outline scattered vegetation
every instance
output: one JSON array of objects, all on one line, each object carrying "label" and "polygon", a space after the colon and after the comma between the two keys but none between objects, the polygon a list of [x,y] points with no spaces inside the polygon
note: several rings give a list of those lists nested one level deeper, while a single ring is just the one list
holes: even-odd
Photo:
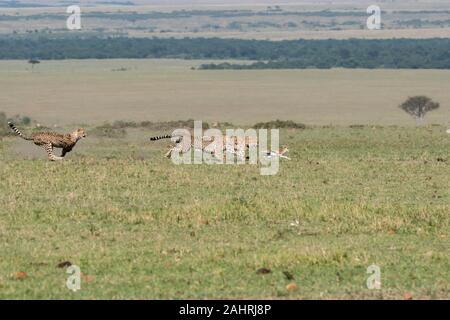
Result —
[{"label": "scattered vegetation", "polygon": [[[176,10],[164,12],[160,11],[154,11],[145,13],[141,12],[103,12],[99,11],[93,12],[87,12],[83,14],[84,19],[96,18],[94,19],[122,20],[134,22],[145,20],[173,19],[194,18],[208,17],[211,18],[233,18],[256,17],[286,16],[313,17],[365,17],[368,15],[363,11],[336,11],[328,10],[306,11],[284,11],[279,8],[277,9],[257,11],[253,10],[238,10],[234,9],[228,10]],[[60,20],[62,15],[53,13],[38,13],[40,14],[18,15],[0,15],[0,21],[34,20],[49,19]]]},{"label": "scattered vegetation", "polygon": [[[315,10],[298,10],[281,6],[272,6],[265,8],[241,8],[222,10],[189,10],[155,11],[138,8],[134,11],[116,9],[109,6],[83,13],[83,21],[85,21],[84,33],[92,35],[111,36],[115,37],[132,35],[145,37],[169,33],[192,35],[209,35],[213,32],[218,36],[227,35],[232,31],[236,37],[241,37],[235,31],[242,33],[242,38],[249,38],[250,33],[260,39],[272,38],[277,40],[284,31],[292,37],[298,32],[309,31],[341,30],[340,35],[345,34],[350,37],[355,34],[349,31],[366,29],[366,20],[368,16],[364,8],[353,8],[349,7],[338,10],[322,10],[328,6],[324,4]],[[4,22],[0,32],[11,35],[29,35],[42,36],[46,35],[71,37],[63,26],[66,16],[63,12],[50,12],[45,9],[36,9],[31,12],[23,13],[19,11],[0,14],[0,22]],[[444,14],[449,10],[443,10],[441,14],[436,10],[422,10],[419,17],[416,12],[383,10],[383,29],[393,31],[391,36],[395,37],[395,31],[401,29],[434,28],[432,36],[441,37],[448,31],[439,29],[449,29],[450,21]],[[7,1],[6,6],[20,3],[15,1]],[[97,2],[97,4],[106,4],[106,2]],[[409,37],[416,37],[412,32]],[[429,9],[435,8],[430,4]]]},{"label": "scattered vegetation", "polygon": [[[144,121],[139,123],[139,126],[147,129],[154,130],[166,130],[180,128],[188,128],[193,129],[194,125],[194,120],[190,119],[188,120],[170,121],[162,122],[158,122]],[[204,130],[209,128],[209,124],[206,122],[202,122],[202,126]]]},{"label": "scattered vegetation", "polygon": [[11,131],[7,123],[9,121],[11,121],[17,125],[24,126],[29,126],[32,124],[32,120],[30,117],[17,115],[8,118],[6,114],[5,113],[0,111],[0,136],[4,136],[12,134],[11,133]]},{"label": "scattered vegetation", "polygon": [[290,120],[286,121],[280,120],[274,120],[276,121],[262,122],[258,123],[253,126],[253,128],[258,129],[262,128],[267,129],[273,129],[271,128],[278,129],[286,128],[297,129],[305,129],[306,125],[302,123],[295,122]]},{"label": "scattered vegetation", "polygon": [[[165,131],[169,131],[181,128],[192,129],[194,128],[194,120],[191,119],[187,120],[159,122],[144,121],[140,122],[130,121],[116,121],[111,124],[107,123],[100,126],[95,127],[91,130],[91,134],[98,137],[124,137],[126,134],[126,129],[133,128],[142,128],[147,130],[163,132]],[[308,127],[305,124],[296,122],[289,120],[274,120],[272,121],[255,123],[252,127],[256,129],[264,128],[265,129],[304,129]],[[234,128],[237,126],[229,122],[216,122],[210,123],[203,121],[202,124],[204,130],[211,128]]]},{"label": "scattered vegetation", "polygon": [[[166,131],[181,128],[193,129],[194,125],[194,120],[183,120],[175,121],[159,122],[143,121],[139,122],[131,121],[123,121],[119,120],[112,123],[106,123],[100,126],[97,126],[90,130],[90,134],[99,137],[120,138],[125,137],[127,133],[127,129],[132,128],[143,128],[148,130],[159,131]],[[209,124],[203,121],[203,129],[209,129]]]},{"label": "scattered vegetation", "polygon": [[89,131],[89,134],[95,137],[119,138],[121,138],[125,137],[127,133],[125,129],[120,127],[117,127],[113,125],[107,123],[103,124],[103,125],[95,127]]},{"label": "scattered vegetation", "polygon": [[5,136],[9,133],[7,122],[7,118],[5,113],[4,112],[0,112],[0,137]]}]

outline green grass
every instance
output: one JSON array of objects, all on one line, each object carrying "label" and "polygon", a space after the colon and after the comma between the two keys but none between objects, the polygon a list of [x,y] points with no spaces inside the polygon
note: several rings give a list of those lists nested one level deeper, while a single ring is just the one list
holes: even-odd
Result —
[{"label": "green grass", "polygon": [[[290,145],[292,161],[283,161],[277,176],[260,176],[258,166],[196,165],[176,166],[163,157],[167,141],[152,144],[146,140],[153,132],[130,128],[126,137],[115,139],[89,137],[80,143],[64,162],[52,163],[46,161],[42,151],[22,140],[9,138],[0,142],[0,291],[0,298],[127,298],[274,298],[278,299],[323,298],[402,299],[408,291],[417,299],[450,298],[450,184],[450,139],[441,125],[427,128],[373,127],[353,128],[335,127],[300,130],[286,129],[281,132],[281,142]],[[56,265],[66,259],[79,266],[83,274],[91,276],[82,278],[81,290],[74,294],[64,286],[68,275]],[[367,267],[373,264],[381,266],[382,290],[366,289]],[[297,291],[287,292],[286,285],[293,281],[299,286]],[[271,269],[272,273],[260,276],[256,271],[263,267]],[[14,277],[15,272],[26,272],[28,276],[19,280]],[[295,280],[287,280],[282,271],[293,273]]]}]

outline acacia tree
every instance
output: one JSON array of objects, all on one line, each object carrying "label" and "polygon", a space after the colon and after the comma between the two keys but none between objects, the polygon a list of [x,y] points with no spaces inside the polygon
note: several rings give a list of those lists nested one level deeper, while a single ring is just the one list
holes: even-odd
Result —
[{"label": "acacia tree", "polygon": [[39,64],[41,62],[37,59],[31,59],[27,62],[31,64],[32,68],[32,73],[34,69],[34,67],[35,64]]},{"label": "acacia tree", "polygon": [[440,104],[436,102],[432,101],[432,99],[426,96],[413,96],[415,97],[410,97],[403,103],[399,107],[406,112],[412,116],[416,119],[416,124],[420,126],[423,122],[425,116],[428,112],[439,108]]}]

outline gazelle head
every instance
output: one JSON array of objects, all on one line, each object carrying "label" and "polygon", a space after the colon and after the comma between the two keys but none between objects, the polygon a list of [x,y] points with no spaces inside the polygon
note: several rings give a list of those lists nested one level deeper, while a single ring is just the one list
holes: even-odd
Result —
[{"label": "gazelle head", "polygon": [[289,150],[289,149],[287,145],[282,145],[280,149],[280,152],[279,153],[283,155],[284,154],[290,151]]}]

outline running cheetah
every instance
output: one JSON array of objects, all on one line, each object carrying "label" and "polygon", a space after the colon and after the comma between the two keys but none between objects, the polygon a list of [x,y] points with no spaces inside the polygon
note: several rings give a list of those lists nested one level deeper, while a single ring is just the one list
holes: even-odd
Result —
[{"label": "running cheetah", "polygon": [[[28,141],[32,141],[36,145],[42,147],[46,152],[50,161],[62,160],[68,152],[69,153],[74,148],[77,142],[81,139],[86,137],[86,133],[84,129],[78,129],[70,134],[62,134],[54,132],[43,132],[35,133],[29,136],[24,135],[13,123],[9,122],[7,123],[13,131],[19,136],[24,139]],[[53,148],[62,148],[62,153],[60,157],[53,155]]]}]

